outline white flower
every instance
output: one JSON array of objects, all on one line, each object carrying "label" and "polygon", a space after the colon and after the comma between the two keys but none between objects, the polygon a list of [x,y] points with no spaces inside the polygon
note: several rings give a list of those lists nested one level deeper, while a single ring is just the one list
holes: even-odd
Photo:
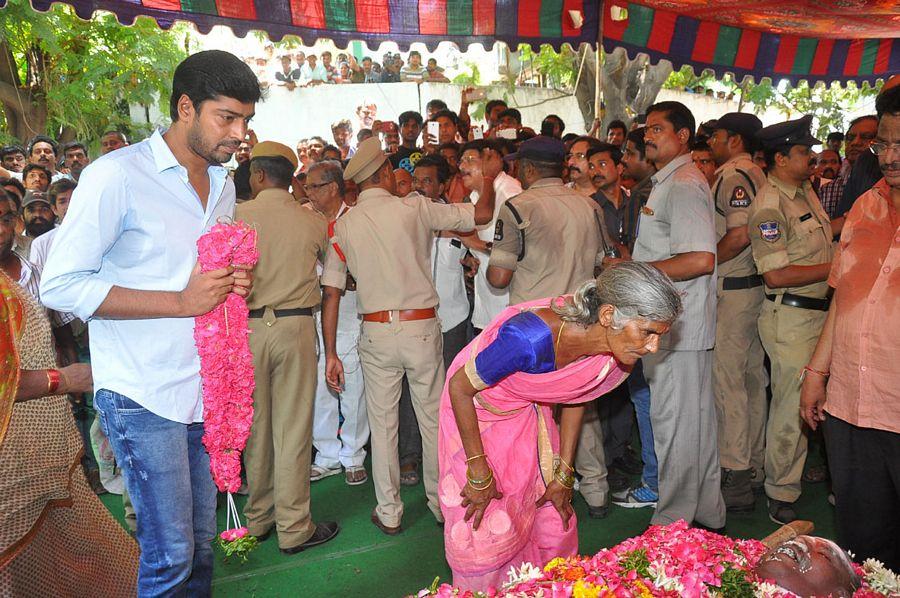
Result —
[{"label": "white flower", "polygon": [[654,562],[650,564],[648,571],[656,587],[662,589],[669,591],[675,591],[682,595],[684,591],[684,588],[681,582],[678,578],[667,576],[663,565]]},{"label": "white flower", "polygon": [[511,566],[508,572],[508,580],[504,587],[510,588],[522,583],[534,580],[539,579],[543,576],[542,570],[530,563],[523,563],[521,567],[517,570],[515,566]]},{"label": "white flower", "polygon": [[888,569],[879,561],[869,558],[863,564],[863,568],[866,573],[866,581],[872,590],[879,592],[888,596],[900,594],[900,576]]}]

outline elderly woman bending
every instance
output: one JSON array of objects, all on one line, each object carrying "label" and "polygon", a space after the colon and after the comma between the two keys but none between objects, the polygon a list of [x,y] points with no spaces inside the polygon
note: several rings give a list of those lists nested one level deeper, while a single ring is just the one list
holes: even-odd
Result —
[{"label": "elderly woman bending", "polygon": [[[584,404],[612,390],[626,378],[633,364],[645,354],[657,351],[660,334],[666,334],[681,309],[681,299],[668,277],[647,264],[627,262],[604,271],[599,278],[583,283],[573,296],[544,299],[508,307],[461,352],[452,363],[441,399],[439,442],[439,500],[445,520],[445,551],[453,573],[453,584],[465,589],[484,590],[501,585],[509,568],[528,561],[540,565],[554,557],[576,555],[577,535],[572,507],[573,467]],[[558,432],[550,408],[560,406]]]}]

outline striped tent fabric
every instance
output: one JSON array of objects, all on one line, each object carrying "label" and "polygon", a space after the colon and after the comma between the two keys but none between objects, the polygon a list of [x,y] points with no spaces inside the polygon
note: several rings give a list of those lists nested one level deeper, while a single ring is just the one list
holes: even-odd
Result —
[{"label": "striped tent fabric", "polygon": [[[343,48],[351,41],[361,40],[374,49],[383,41],[394,41],[404,50],[413,42],[423,43],[432,51],[440,41],[452,41],[462,48],[478,42],[488,48],[499,40],[515,48],[520,42],[536,48],[545,43],[559,49],[565,42],[576,47],[582,42],[596,43],[599,23],[599,11],[597,0],[66,0],[81,18],[90,18],[97,9],[112,12],[125,25],[132,24],[137,16],[151,16],[165,29],[178,20],[193,22],[205,34],[213,25],[226,25],[241,37],[251,30],[263,30],[275,41],[288,34],[299,36],[309,46],[318,38],[330,39]],[[32,0],[32,6],[39,11],[49,10],[53,0]],[[583,22],[576,25],[569,11],[578,11]]]},{"label": "striped tent fabric", "polygon": [[758,81],[766,76],[775,81],[780,79],[816,81],[875,81],[900,72],[900,40],[891,38],[879,39],[836,39],[803,37],[742,28],[694,18],[636,3],[616,0],[605,5],[603,20],[604,49],[608,52],[622,46],[632,55],[642,52],[647,53],[653,60],[668,59],[678,68],[690,64],[697,73],[711,68],[719,78],[730,72],[739,80],[748,74]]}]

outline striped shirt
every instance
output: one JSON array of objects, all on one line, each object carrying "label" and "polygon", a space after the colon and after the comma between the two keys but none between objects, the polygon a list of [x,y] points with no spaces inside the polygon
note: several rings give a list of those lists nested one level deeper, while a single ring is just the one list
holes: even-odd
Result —
[{"label": "striped shirt", "polygon": [[[32,263],[15,250],[12,254],[18,257],[21,265],[20,276],[17,282],[20,286],[40,303],[40,270]],[[72,322],[76,318],[71,314],[58,312],[44,307],[54,329],[61,327]]]}]

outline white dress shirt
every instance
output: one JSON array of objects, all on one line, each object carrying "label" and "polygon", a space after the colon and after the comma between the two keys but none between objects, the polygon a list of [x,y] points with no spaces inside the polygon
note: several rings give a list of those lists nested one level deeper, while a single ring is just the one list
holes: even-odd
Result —
[{"label": "white dress shirt", "polygon": [[[501,312],[509,305],[509,288],[498,289],[490,285],[486,277],[487,268],[491,253],[473,250],[473,254],[481,262],[474,281],[474,305],[472,319],[473,328],[483,329]],[[495,200],[495,208],[493,218],[489,224],[477,227],[478,238],[486,242],[492,242],[498,215],[501,207],[506,201],[522,192],[521,184],[518,180],[504,173],[500,173],[494,180]],[[472,191],[469,196],[473,204],[477,204],[479,196],[478,191]]]},{"label": "white dress shirt", "polygon": [[180,165],[158,130],[151,138],[99,158],[84,170],[79,186],[74,191],[67,217],[58,231],[46,262],[41,285],[41,296],[47,306],[73,314],[89,323],[94,388],[121,393],[161,417],[183,423],[203,421],[199,356],[193,339],[194,318],[110,319],[93,316],[113,286],[136,290],[184,291],[197,258],[197,239],[222,217],[233,217],[236,193],[224,167],[209,165],[210,190],[205,211],[189,180],[187,170]]},{"label": "white dress shirt", "polygon": [[432,277],[439,297],[438,314],[441,324],[442,333],[446,333],[460,324],[468,317],[470,307],[465,287],[464,270],[460,260],[465,256],[467,249],[457,237],[440,237],[435,235],[433,248],[431,253],[432,269]]}]

